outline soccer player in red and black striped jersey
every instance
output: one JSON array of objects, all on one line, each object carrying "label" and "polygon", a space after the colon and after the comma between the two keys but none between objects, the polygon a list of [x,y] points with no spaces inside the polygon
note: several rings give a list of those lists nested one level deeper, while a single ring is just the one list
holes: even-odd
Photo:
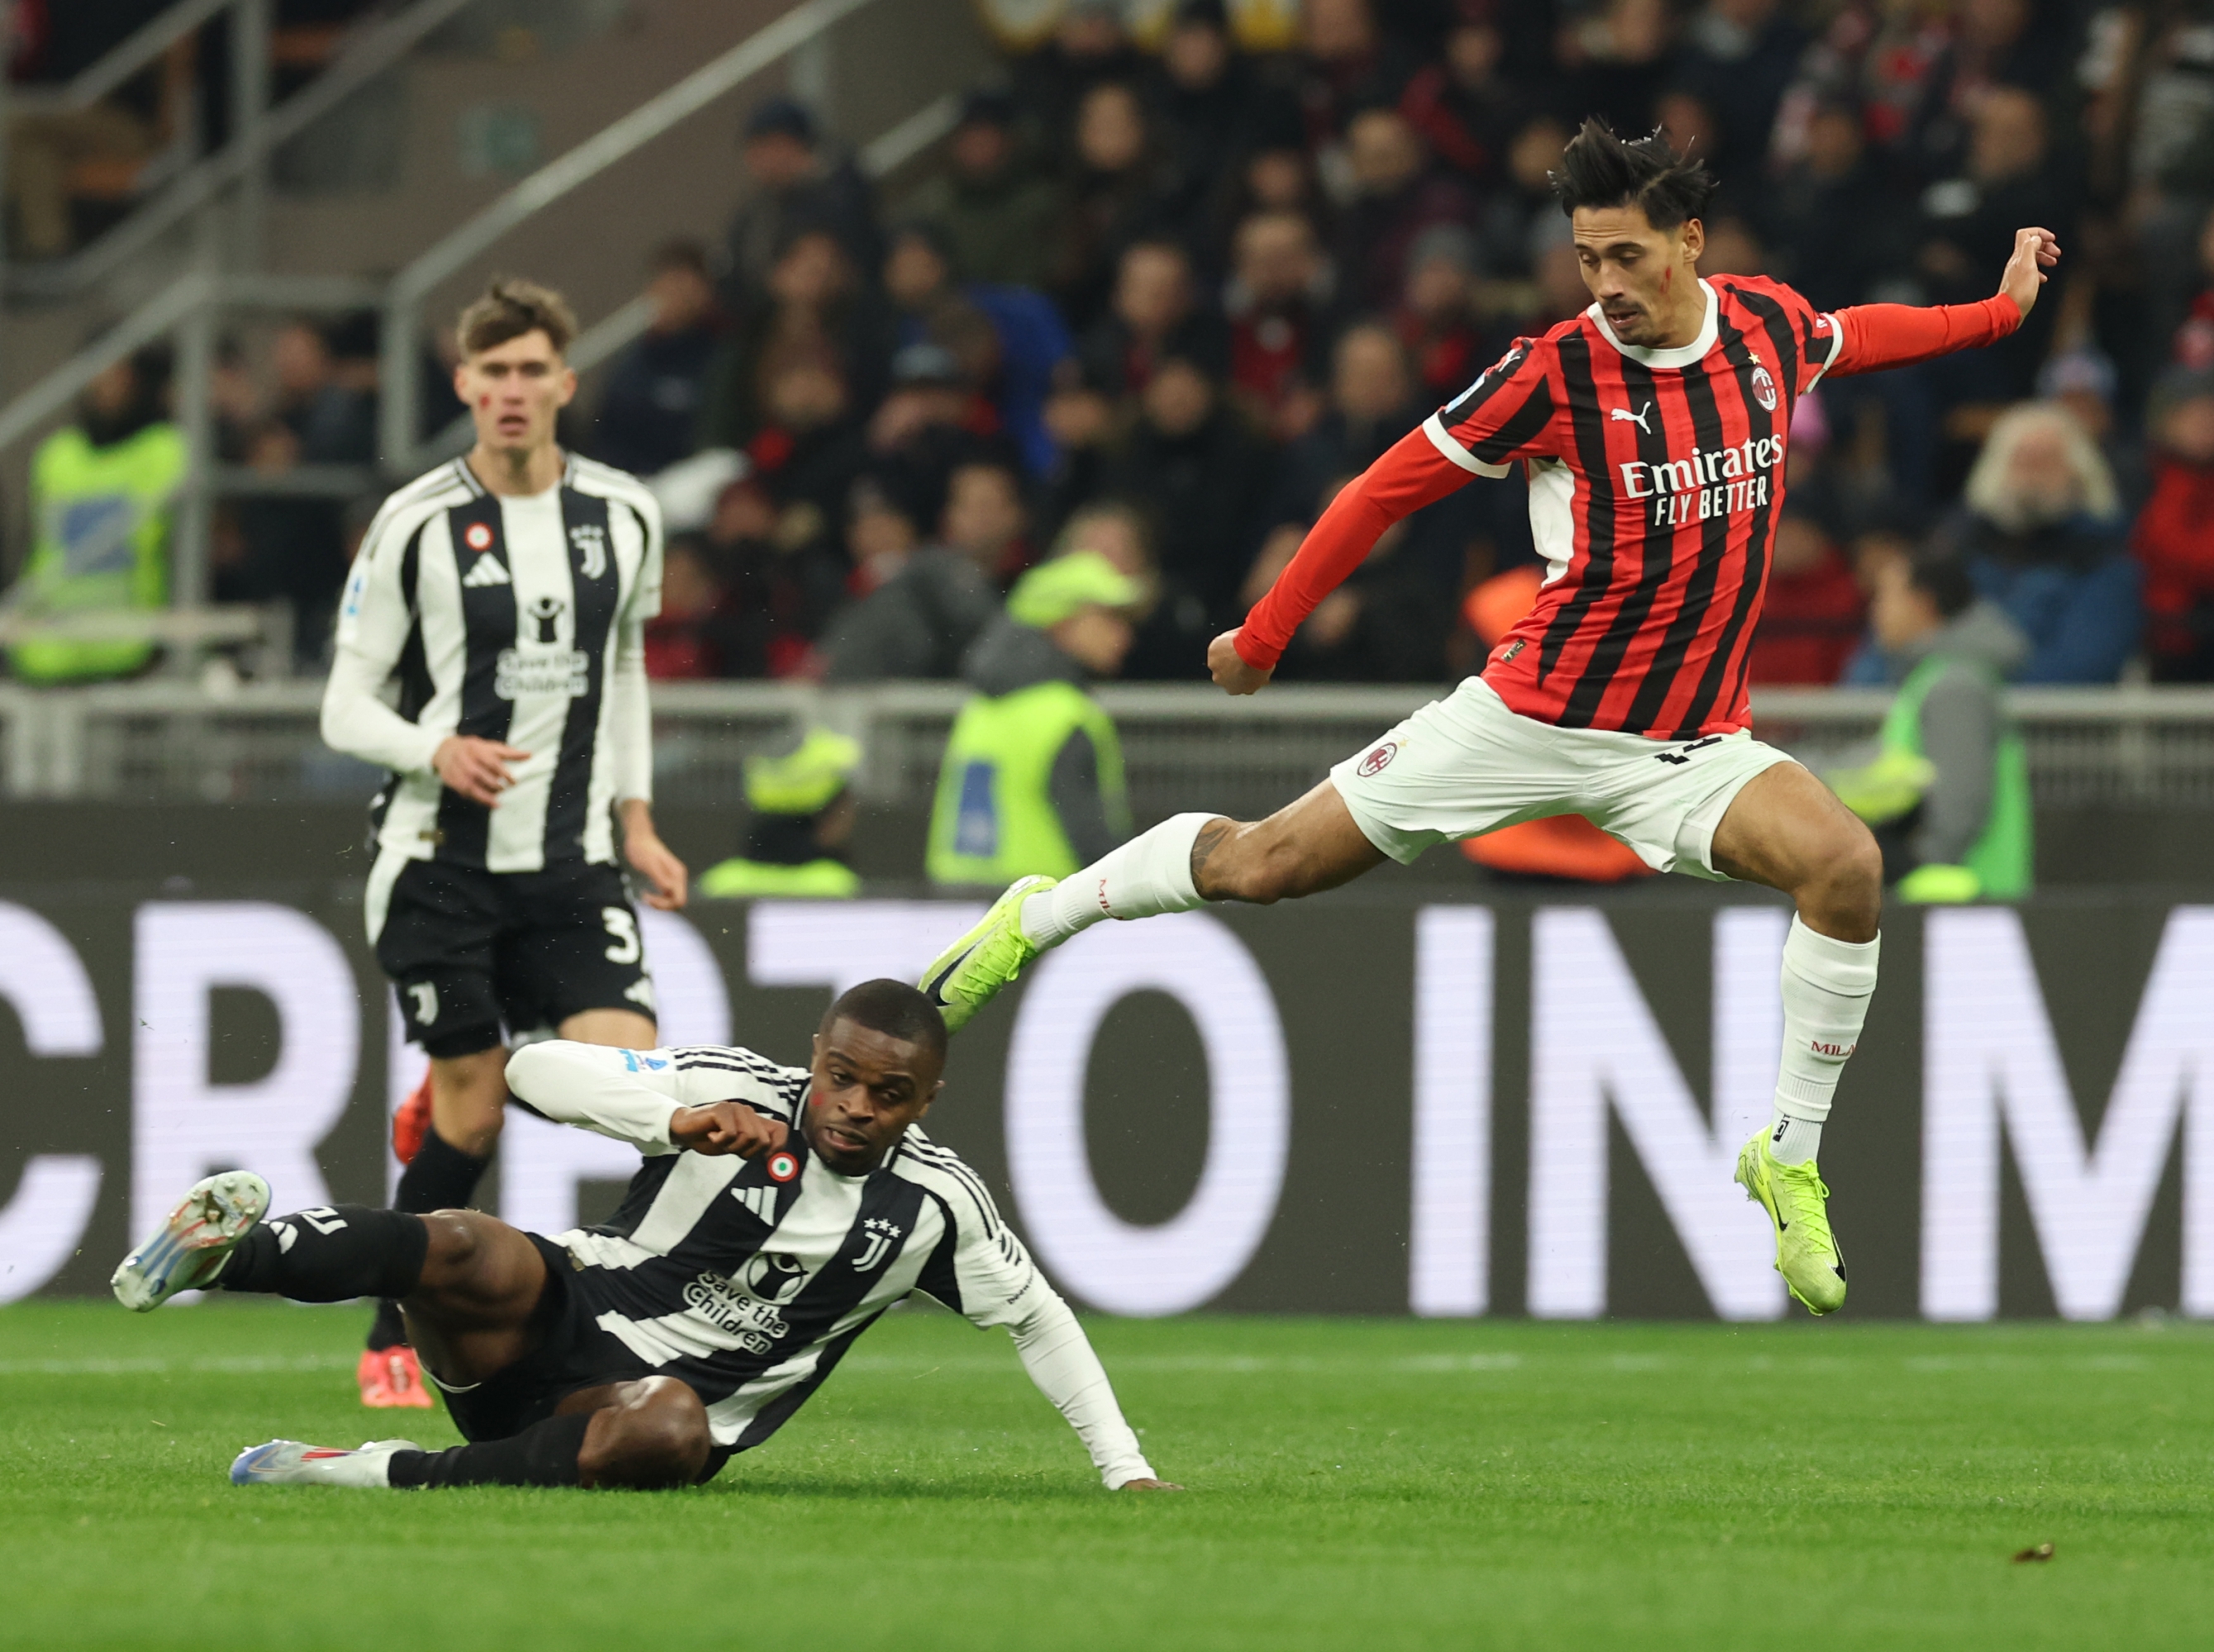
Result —
[{"label": "soccer player in red and black striped jersey", "polygon": [[1526,468],[1534,537],[1550,567],[1538,602],[1472,677],[1340,765],[1309,795],[1257,824],[1196,813],[1169,820],[1059,884],[1025,879],[933,966],[924,982],[957,1027],[1037,953],[1094,922],[1188,909],[1212,899],[1267,902],[1336,887],[1389,858],[1410,862],[1431,845],[1540,817],[1581,813],[1657,869],[1771,885],[1795,901],[1782,968],[1784,1035],[1774,1120],[1740,1154],[1737,1178],[1771,1215],[1785,1283],[1813,1312],[1832,1312],[1845,1297],[1844,1270],[1828,1223],[1814,1155],[1844,1062],[1853,1053],[1876,976],[1881,860],[1870,834],[1818,780],[1751,734],[1746,669],[1780,515],[1793,407],[1821,377],[1908,364],[2003,339],[2021,324],[2060,250],[2048,230],[2023,228],[1991,299],[1934,309],[1880,303],[1822,314],[1790,288],[1763,278],[1698,277],[1711,176],[1655,137],[1626,143],[1594,119],[1568,145],[1554,180],[1594,303],[1541,338],[1526,339],[1337,496],[1269,592],[1208,651],[1214,680],[1232,694],[1262,688],[1295,629],[1397,520],[1477,479]]}]

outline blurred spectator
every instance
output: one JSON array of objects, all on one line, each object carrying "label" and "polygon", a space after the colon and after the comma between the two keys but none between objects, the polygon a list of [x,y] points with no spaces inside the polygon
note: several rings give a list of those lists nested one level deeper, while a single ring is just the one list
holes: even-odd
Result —
[{"label": "blurred spectator", "polygon": [[641,476],[652,475],[693,453],[708,374],[720,339],[720,325],[704,248],[694,241],[673,241],[664,244],[651,257],[646,295],[652,308],[648,330],[614,359],[599,403],[591,443],[594,457]]},{"label": "blurred spectator", "polygon": [[753,191],[737,211],[726,236],[727,261],[722,297],[726,310],[743,315],[755,295],[769,283],[771,269],[802,231],[821,231],[835,239],[851,268],[873,272],[882,261],[873,192],[850,158],[833,155],[809,110],[790,99],[774,99],[759,105],[744,123],[741,158]]},{"label": "blurred spectator", "polygon": [[1400,103],[1400,111],[1439,160],[1480,189],[1489,190],[1504,180],[1514,133],[1537,111],[1544,89],[1518,83],[1505,70],[1507,39],[1493,14],[1500,9],[1487,1],[1465,9],[1446,36],[1444,60],[1419,69],[1408,83]]},{"label": "blurred spectator", "polygon": [[[2010,255],[2015,230],[2024,224],[2043,224],[2070,245],[2073,216],[2065,179],[2053,165],[2046,108],[2035,94],[2017,86],[1993,86],[1976,99],[1964,165],[1959,174],[1933,184],[1923,193],[1913,266],[1930,303],[1971,303],[1990,296],[1997,272]],[[2015,334],[1989,348],[1945,358],[1931,370],[1946,382],[1946,401],[2009,401],[2029,393],[2038,361],[2049,346],[2059,305],[2039,305]],[[2015,3],[2017,0],[1986,0],[1990,3]]]},{"label": "blurred spectator", "polygon": [[1312,381],[1326,338],[1332,288],[1330,272],[1306,217],[1281,210],[1256,212],[1239,225],[1234,242],[1232,272],[1226,290],[1223,306],[1230,323],[1230,382],[1234,389],[1280,439],[1303,434],[1320,409]]},{"label": "blurred spectator", "polygon": [[1178,0],[1148,90],[1168,152],[1183,158],[1169,207],[1173,219],[1188,234],[1200,230],[1213,180],[1211,169],[1217,158],[1242,153],[1251,144],[1261,124],[1260,105],[1273,99],[1274,89],[1263,84],[1238,51],[1224,0]]},{"label": "blurred spectator", "polygon": [[1393,329],[1374,321],[1358,324],[1344,332],[1334,349],[1328,407],[1311,431],[1283,452],[1271,523],[1312,521],[1316,500],[1340,478],[1362,471],[1431,410],[1418,401],[1405,352]]},{"label": "blurred spectator", "polygon": [[2149,621],[2148,650],[2156,681],[2214,682],[2214,371],[2176,372],[2156,389],[2151,411],[2152,490],[2132,531],[2132,547],[2144,567],[2144,598]]},{"label": "blurred spectator", "polygon": [[1456,224],[1438,224],[1425,231],[1415,242],[1410,254],[1404,297],[1394,319],[1397,333],[1413,365],[1416,401],[1442,406],[1471,384],[1489,360],[1477,315],[1477,245],[1471,233]]},{"label": "blurred spectator", "polygon": [[1489,274],[1497,277],[1529,277],[1534,275],[1549,248],[1571,246],[1569,225],[1551,191],[1548,175],[1572,134],[1556,116],[1541,113],[1525,121],[1517,130],[1508,151],[1508,176],[1505,185],[1485,199],[1476,221]]},{"label": "blurred spectator", "polygon": [[1717,141],[1700,153],[1711,165],[1742,173],[1748,182],[1764,158],[1778,106],[1806,48],[1807,35],[1778,0],[1708,0],[1687,22],[1675,71],[1679,86],[1698,97],[1715,116]]},{"label": "blurred spectator", "polygon": [[299,439],[301,462],[315,464],[367,464],[376,457],[376,412],[373,396],[340,376],[326,333],[306,321],[294,321],[279,330],[271,358],[277,386],[276,413]]},{"label": "blurred spectator", "polygon": [[1306,50],[1300,96],[1309,144],[1321,150],[1345,137],[1352,117],[1361,109],[1397,104],[1415,68],[1414,58],[1404,45],[1379,28],[1369,0],[1305,0],[1300,9]]},{"label": "blurred spectator", "polygon": [[1857,101],[1832,96],[1818,102],[1808,117],[1804,149],[1754,199],[1758,223],[1776,252],[1774,273],[1805,295],[1819,309],[1830,310],[1864,301],[1880,275],[1902,260],[1896,228],[1899,217],[1868,157]]},{"label": "blurred spectator", "polygon": [[[887,294],[902,312],[898,340],[902,346],[928,340],[954,352],[969,383],[988,386],[999,424],[1034,477],[1049,474],[1056,456],[1054,441],[1043,419],[1055,370],[1071,354],[1071,340],[1056,309],[1043,295],[1022,287],[982,282],[957,283],[951,243],[935,225],[909,225],[895,236],[884,272]],[[979,324],[989,330],[988,340],[976,337]]]},{"label": "blurred spectator", "polygon": [[749,646],[700,541],[688,535],[671,538],[664,550],[661,607],[657,615],[646,622],[645,634],[645,666],[650,677],[666,680],[701,679],[763,674],[759,646]]},{"label": "blurred spectator", "polygon": [[963,466],[952,476],[937,544],[912,550],[901,566],[869,595],[834,620],[823,644],[829,682],[852,682],[906,677],[941,678],[955,676],[962,654],[1000,606],[994,579],[1009,563],[1018,561],[1025,521],[1018,479],[1006,466],[980,463]]},{"label": "blurred spectator", "polygon": [[2109,468],[2083,431],[2064,410],[2045,404],[2029,404],[2009,410],[1997,422],[1967,480],[1964,510],[1948,526],[1942,542],[1965,559],[1979,593],[2000,606],[2029,639],[2031,652],[2017,676],[2023,683],[2113,682],[2137,646],[2141,626],[2138,568],[2123,549],[2118,500]]},{"label": "blurred spectator", "polygon": [[808,729],[792,750],[753,754],[743,763],[749,820],[742,854],[705,869],[697,883],[698,894],[710,899],[765,896],[849,899],[859,893],[861,882],[847,860],[847,849],[858,811],[850,787],[864,756],[859,743],[833,731]]},{"label": "blurred spectator", "polygon": [[1050,270],[1051,238],[1061,211],[1053,185],[1025,163],[1017,142],[1013,101],[1002,92],[973,91],[963,101],[959,122],[948,143],[946,170],[919,187],[907,205],[915,218],[939,227],[960,278],[973,281],[1031,288],[1043,286]]},{"label": "blurred spectator", "polygon": [[1049,162],[1063,171],[1077,162],[1080,125],[1072,130],[1068,119],[1098,86],[1110,83],[1135,84],[1144,63],[1128,39],[1120,0],[1065,0],[1053,37],[1043,48],[1024,56],[1015,65],[1015,95],[1027,123],[1048,144]]},{"label": "blurred spectator", "polygon": [[1186,250],[1172,241],[1148,238],[1129,247],[1119,259],[1110,307],[1086,335],[1082,348],[1087,378],[1114,400],[1141,394],[1164,361],[1173,357],[1196,362],[1213,374],[1226,366],[1230,346],[1220,313],[1202,301]]},{"label": "blurred spectator", "polygon": [[[165,415],[168,368],[166,354],[150,348],[105,369],[87,388],[75,421],[42,441],[30,462],[30,505],[35,538],[7,605],[21,616],[43,617],[159,609],[167,602],[173,500],[186,476],[188,460],[182,436]],[[144,642],[49,639],[19,643],[9,651],[14,674],[22,681],[44,683],[89,681],[131,675],[153,660],[154,646]]]},{"label": "blurred spectator", "polygon": [[811,659],[813,641],[846,597],[850,566],[842,550],[828,534],[821,509],[811,502],[780,507],[759,481],[743,479],[724,488],[698,545],[721,599],[708,635],[718,675],[786,677],[803,673]]},{"label": "blurred spectator", "polygon": [[1236,410],[1219,384],[1201,364],[1173,356],[1159,364],[1140,396],[1135,422],[1104,453],[1098,479],[1099,493],[1139,505],[1153,525],[1156,554],[1165,590],[1195,597],[1213,620],[1232,624],[1237,616],[1232,605],[1257,543],[1269,490],[1272,455],[1267,442]]},{"label": "blurred spectator", "polygon": [[2194,249],[2201,284],[2181,324],[2175,329],[2169,352],[2174,365],[2196,372],[2214,369],[2214,210],[2209,210],[2200,223]]},{"label": "blurred spectator", "polygon": [[1645,130],[1651,123],[1651,114],[1669,70],[1674,25],[1665,0],[1605,0],[1587,9],[1561,32],[1560,57],[1571,81],[1571,101],[1579,113],[1597,113],[1619,131]]},{"label": "blurred spectator", "polygon": [[1053,542],[1050,555],[1056,558],[1081,551],[1096,552],[1137,584],[1142,594],[1129,615],[1136,633],[1122,670],[1123,678],[1143,680],[1188,680],[1202,672],[1207,646],[1215,633],[1202,603],[1187,590],[1164,588],[1152,549],[1152,530],[1142,510],[1122,500],[1108,499],[1082,506],[1070,517]]},{"label": "blurred spectator", "polygon": [[2001,685],[2027,651],[2022,634],[1989,603],[1977,601],[1970,573],[1958,559],[1941,550],[1884,564],[1870,609],[1876,636],[1892,665],[1898,694],[1881,728],[1878,757],[1866,767],[1827,776],[1840,798],[1876,830],[1887,877],[1901,898],[1917,903],[2016,898],[2029,892],[2033,869],[2033,813],[2026,750],[2006,719]]},{"label": "blurred spectator", "polygon": [[1086,690],[1092,680],[1117,675],[1133,639],[1128,612],[1140,599],[1140,587],[1099,552],[1079,550],[1032,568],[1014,587],[1004,613],[995,617],[964,654],[962,674],[976,692],[957,717],[943,757],[929,834],[927,871],[934,884],[999,887],[1025,875],[1068,876],[1123,841],[1131,830],[1119,740],[1112,721]]},{"label": "blurred spectator", "polygon": [[988,401],[974,389],[951,352],[933,342],[906,346],[893,360],[893,387],[870,419],[866,433],[867,462],[871,470],[889,485],[923,523],[938,521],[945,508],[950,479],[957,467],[976,462],[1013,466],[1019,462],[1010,444],[998,433],[998,416]]},{"label": "blurred spectator", "polygon": [[[892,320],[865,285],[837,239],[827,231],[808,229],[797,233],[774,260],[764,291],[748,301],[720,346],[710,370],[702,412],[700,445],[746,450],[765,473],[782,468],[798,435],[865,415],[881,395],[892,334]],[[792,384],[792,374],[805,367],[818,376],[801,395]],[[772,391],[781,381],[787,405],[781,414],[769,405]],[[828,407],[831,386],[835,385],[836,407]]]},{"label": "blurred spectator", "polygon": [[1425,229],[1442,223],[1465,223],[1473,218],[1475,204],[1465,188],[1444,174],[1431,171],[1420,135],[1396,109],[1377,107],[1357,114],[1348,127],[1347,152],[1354,193],[1340,212],[1336,229],[1336,269],[1346,302],[1356,309],[1388,311],[1398,300],[1412,244]]},{"label": "blurred spectator", "polygon": [[1748,680],[1756,684],[1828,685],[1838,682],[1859,639],[1863,610],[1862,595],[1852,572],[1819,522],[1787,504],[1777,532],[1764,607],[1748,658]]},{"label": "blurred spectator", "polygon": [[1116,80],[1095,86],[1074,109],[1074,159],[1061,187],[1047,285],[1073,330],[1081,335],[1102,313],[1115,279],[1116,266],[1125,247],[1157,224],[1162,215],[1168,178],[1154,150],[1141,101],[1130,84]]}]

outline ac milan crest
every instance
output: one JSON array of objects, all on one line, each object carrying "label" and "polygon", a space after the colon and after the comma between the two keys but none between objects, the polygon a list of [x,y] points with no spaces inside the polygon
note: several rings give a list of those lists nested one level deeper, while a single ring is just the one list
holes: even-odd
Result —
[{"label": "ac milan crest", "polygon": [[1753,396],[1765,410],[1772,412],[1777,407],[1777,395],[1774,380],[1764,365],[1756,365],[1751,376],[1750,383]]},{"label": "ac milan crest", "polygon": [[1366,755],[1357,768],[1357,774],[1363,778],[1370,777],[1379,773],[1391,762],[1398,749],[1397,742],[1385,742]]}]

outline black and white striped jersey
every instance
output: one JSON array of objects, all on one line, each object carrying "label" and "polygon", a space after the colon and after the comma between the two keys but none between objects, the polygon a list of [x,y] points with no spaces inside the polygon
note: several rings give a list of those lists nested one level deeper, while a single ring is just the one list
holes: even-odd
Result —
[{"label": "black and white striped jersey", "polygon": [[[657,1374],[676,1376],[701,1394],[717,1444],[745,1449],[768,1437],[816,1389],[862,1331],[895,1302],[918,1288],[983,1326],[1018,1326],[1056,1298],[996,1208],[980,1177],[955,1154],[912,1127],[878,1170],[862,1178],[838,1174],[810,1153],[798,1123],[810,1075],[741,1049],[706,1048],[633,1051],[554,1043],[518,1050],[509,1080],[518,1093],[552,1115],[636,1141],[649,1155],[609,1222],[554,1236],[572,1257],[598,1325]],[[732,1099],[794,1127],[786,1147],[749,1159],[672,1151],[666,1133],[673,1105]],[[639,1112],[623,1092],[651,1098]],[[579,1093],[580,1074],[599,1094]]]},{"label": "black and white striped jersey", "polygon": [[[439,467],[389,497],[370,526],[346,586],[322,719],[327,743],[393,771],[377,804],[374,828],[385,885],[407,860],[434,860],[499,872],[533,872],[564,863],[613,861],[612,804],[651,795],[651,728],[644,670],[643,626],[659,609],[663,538],[656,500],[633,476],[586,459],[570,457],[558,486],[534,497],[491,494],[461,459]],[[430,765],[440,741],[456,734],[503,741],[526,752],[497,809],[486,809],[444,787]],[[380,696],[396,677],[396,707]]]}]

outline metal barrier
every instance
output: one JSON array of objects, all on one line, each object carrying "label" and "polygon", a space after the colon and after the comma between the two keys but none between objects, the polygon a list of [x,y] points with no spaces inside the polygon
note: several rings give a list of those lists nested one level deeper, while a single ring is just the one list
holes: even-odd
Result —
[{"label": "metal barrier", "polygon": [[[163,680],[68,689],[0,688],[0,771],[9,796],[137,801],[289,802],[367,797],[377,782],[372,769],[322,747],[316,731],[321,685],[307,681],[208,687]],[[1122,733],[1135,809],[1141,822],[1200,805],[1251,818],[1279,806],[1439,691],[1422,686],[1361,688],[1279,687],[1249,699],[1228,699],[1205,685],[1116,685],[1100,691]],[[670,804],[736,808],[743,794],[743,759],[803,722],[819,722],[856,735],[868,755],[857,789],[872,803],[913,809],[928,805],[946,732],[966,693],[957,683],[910,682],[835,691],[779,682],[657,684],[655,697],[657,791]],[[2046,805],[2214,811],[2214,688],[2017,689],[2010,705],[2027,742],[2037,798]],[[1878,691],[1774,690],[1755,696],[1758,732],[1819,768],[1844,760],[1874,735],[1888,698]]]}]

